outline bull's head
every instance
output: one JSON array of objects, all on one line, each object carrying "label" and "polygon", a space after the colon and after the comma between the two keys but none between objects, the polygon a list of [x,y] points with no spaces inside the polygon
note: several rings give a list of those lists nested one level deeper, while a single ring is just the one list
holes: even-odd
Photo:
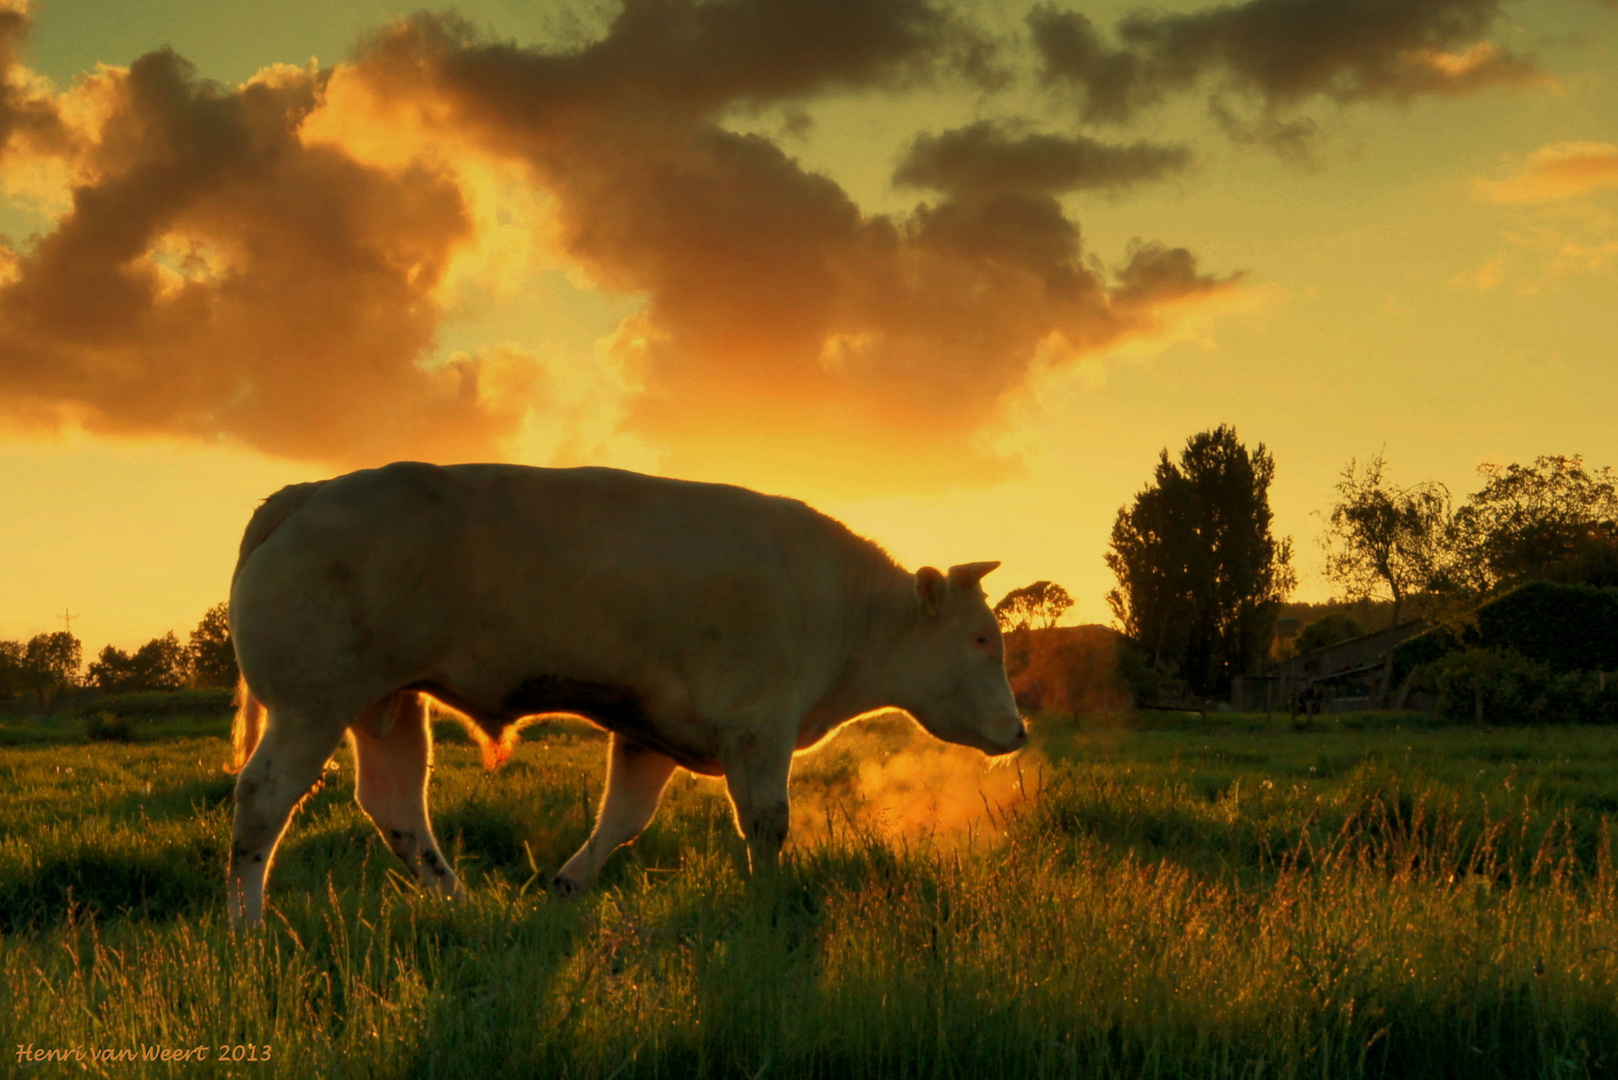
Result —
[{"label": "bull's head", "polygon": [[996,754],[1011,752],[1025,745],[1027,734],[1005,673],[1002,642],[998,623],[988,605],[979,581],[1000,563],[982,562],[952,566],[946,574],[927,566],[915,573],[917,613],[896,655],[899,670],[893,673],[901,690],[897,702],[937,738]]}]

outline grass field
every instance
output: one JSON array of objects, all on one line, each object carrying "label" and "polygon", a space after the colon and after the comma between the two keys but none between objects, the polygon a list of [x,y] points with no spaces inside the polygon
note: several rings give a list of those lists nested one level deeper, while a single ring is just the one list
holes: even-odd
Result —
[{"label": "grass field", "polygon": [[[37,742],[0,749],[0,1008],[6,1067],[30,1075],[171,1076],[182,1070],[249,1076],[844,1077],[1574,1077],[1618,1075],[1618,884],[1610,825],[1618,810],[1618,728],[1473,731],[1425,727],[1417,717],[1334,719],[1302,731],[1261,718],[1149,716],[1112,724],[1041,719],[1032,751],[1007,766],[930,741],[899,716],[868,722],[798,762],[789,867],[777,880],[748,882],[719,786],[680,775],[649,833],[613,859],[598,890],[574,905],[548,901],[541,884],[583,839],[602,780],[602,739],[567,724],[530,729],[513,762],[489,775],[465,743],[443,743],[432,790],[436,827],[471,890],[458,905],[416,896],[352,801],[352,769],[345,750],[294,824],[275,867],[267,929],[237,938],[224,925],[222,877],[232,794],[217,722],[174,717],[136,728],[136,743]],[[208,1047],[215,1060],[223,1043],[271,1059],[232,1065],[93,1060],[91,1051]],[[84,1060],[12,1065],[13,1045],[81,1050]]]}]

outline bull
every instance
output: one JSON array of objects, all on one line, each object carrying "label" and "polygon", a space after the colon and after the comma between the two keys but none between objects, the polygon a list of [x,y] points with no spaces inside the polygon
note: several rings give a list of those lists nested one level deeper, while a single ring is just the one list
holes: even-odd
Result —
[{"label": "bull", "polygon": [[1005,675],[999,629],[979,583],[994,561],[907,573],[876,545],[800,502],[732,486],[659,478],[606,468],[547,469],[497,464],[448,466],[402,462],[279,490],[255,511],[243,538],[230,592],[230,626],[243,678],[235,729],[237,779],[227,892],[232,921],[258,923],[274,851],[298,802],[312,789],[347,731],[355,756],[357,802],[420,884],[450,895],[461,888],[433,835],[425,797],[431,757],[428,698],[463,715],[492,765],[506,757],[524,718],[557,713],[581,716],[609,732],[606,788],[593,832],[550,882],[553,893],[566,898],[590,887],[610,854],[645,829],[675,768],[724,779],[754,872],[775,868],[789,825],[788,779],[794,752],[812,747],[845,721],[882,709],[902,708],[936,737],[998,755],[1019,749],[1028,737]]}]

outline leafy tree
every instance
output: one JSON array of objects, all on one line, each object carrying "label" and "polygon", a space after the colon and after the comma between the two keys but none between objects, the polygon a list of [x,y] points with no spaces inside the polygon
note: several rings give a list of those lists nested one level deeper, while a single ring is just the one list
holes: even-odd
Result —
[{"label": "leafy tree", "polygon": [[1274,474],[1274,460],[1262,444],[1250,453],[1228,425],[1190,437],[1176,464],[1163,450],[1152,482],[1117,514],[1106,561],[1119,582],[1106,599],[1126,631],[1146,648],[1157,670],[1177,669],[1193,692],[1208,694],[1225,692],[1233,676],[1258,670],[1272,639],[1278,606],[1296,581],[1290,567],[1290,540],[1273,538],[1268,489]]},{"label": "leafy tree", "polygon": [[221,602],[208,610],[190,636],[188,651],[195,682],[199,686],[222,687],[235,687],[239,674],[228,622],[228,603]]},{"label": "leafy tree", "polygon": [[137,649],[131,660],[145,689],[178,689],[190,684],[190,659],[187,651],[171,630],[161,637],[153,639]]},{"label": "leafy tree", "polygon": [[93,684],[105,691],[118,692],[133,690],[165,690],[182,688],[190,682],[190,657],[172,631],[144,644],[131,655],[110,645],[104,648],[96,661],[90,665],[88,677]]},{"label": "leafy tree", "polygon": [[54,692],[75,686],[81,662],[82,652],[80,641],[69,632],[60,631],[33,636],[23,648],[23,679],[43,704]]},{"label": "leafy tree", "polygon": [[20,641],[0,640],[0,698],[10,698],[23,690],[28,684],[25,674],[25,646]]},{"label": "leafy tree", "polygon": [[134,680],[130,655],[108,643],[87,668],[86,680],[88,684],[106,692],[117,692],[130,689]]},{"label": "leafy tree", "polygon": [[1360,471],[1351,459],[1337,485],[1338,499],[1331,511],[1328,530],[1324,538],[1327,577],[1343,588],[1350,598],[1389,598],[1392,602],[1390,626],[1398,626],[1402,606],[1413,595],[1441,589],[1446,581],[1450,497],[1447,488],[1437,482],[1400,487],[1386,480],[1384,459],[1378,454]]},{"label": "leafy tree", "polygon": [[1024,630],[1033,626],[1052,627],[1075,602],[1062,586],[1046,580],[1041,580],[1007,593],[994,607],[994,613],[1003,631]]},{"label": "leafy tree", "polygon": [[1609,468],[1587,470],[1580,455],[1537,457],[1532,465],[1479,466],[1487,482],[1455,513],[1451,538],[1460,564],[1468,570],[1467,584],[1479,592],[1495,591],[1531,580],[1542,579],[1602,585],[1618,584],[1618,479]]}]

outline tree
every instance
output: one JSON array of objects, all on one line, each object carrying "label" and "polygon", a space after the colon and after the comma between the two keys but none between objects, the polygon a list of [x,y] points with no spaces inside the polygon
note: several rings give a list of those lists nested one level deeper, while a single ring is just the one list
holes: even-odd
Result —
[{"label": "tree", "polygon": [[42,704],[57,691],[76,685],[82,655],[81,644],[70,632],[60,631],[33,636],[23,649],[23,679],[35,692]]},{"label": "tree", "polygon": [[1399,488],[1386,480],[1384,459],[1379,455],[1368,461],[1362,473],[1352,458],[1337,485],[1338,499],[1331,511],[1328,530],[1321,543],[1326,552],[1326,576],[1342,587],[1350,598],[1392,599],[1391,626],[1398,626],[1402,606],[1412,594],[1436,590],[1446,581],[1450,497],[1447,488],[1435,482]]},{"label": "tree", "polygon": [[1041,580],[1007,593],[994,607],[994,613],[1003,631],[1024,630],[1036,625],[1047,628],[1054,626],[1066,610],[1072,607],[1074,602],[1070,595],[1062,586],[1046,580]]},{"label": "tree", "polygon": [[182,688],[190,682],[190,665],[187,651],[172,631],[143,645],[130,655],[110,645],[105,647],[96,661],[90,665],[88,679],[103,691],[118,692],[137,690],[168,690]]},{"label": "tree", "polygon": [[1190,437],[1176,464],[1162,451],[1152,482],[1117,514],[1106,561],[1119,582],[1106,599],[1125,630],[1145,647],[1158,670],[1176,669],[1192,690],[1205,695],[1227,692],[1232,676],[1257,672],[1270,644],[1279,605],[1296,581],[1290,567],[1291,540],[1273,538],[1268,493],[1275,462],[1262,443],[1250,453],[1228,425]]},{"label": "tree", "polygon": [[27,686],[25,659],[25,646],[20,641],[0,640],[0,699],[8,699],[14,696]]},{"label": "tree", "polygon": [[221,602],[208,610],[190,636],[188,650],[195,681],[198,686],[221,687],[235,687],[239,674],[228,622],[228,603]]},{"label": "tree", "polygon": [[119,692],[132,688],[133,674],[130,656],[109,643],[88,666],[86,680],[88,684],[106,692]]},{"label": "tree", "polygon": [[1481,594],[1538,579],[1613,585],[1618,574],[1618,480],[1609,468],[1587,470],[1581,456],[1538,456],[1531,466],[1484,464],[1479,469],[1487,481],[1454,515],[1452,538],[1459,565],[1468,569],[1468,585]]}]

